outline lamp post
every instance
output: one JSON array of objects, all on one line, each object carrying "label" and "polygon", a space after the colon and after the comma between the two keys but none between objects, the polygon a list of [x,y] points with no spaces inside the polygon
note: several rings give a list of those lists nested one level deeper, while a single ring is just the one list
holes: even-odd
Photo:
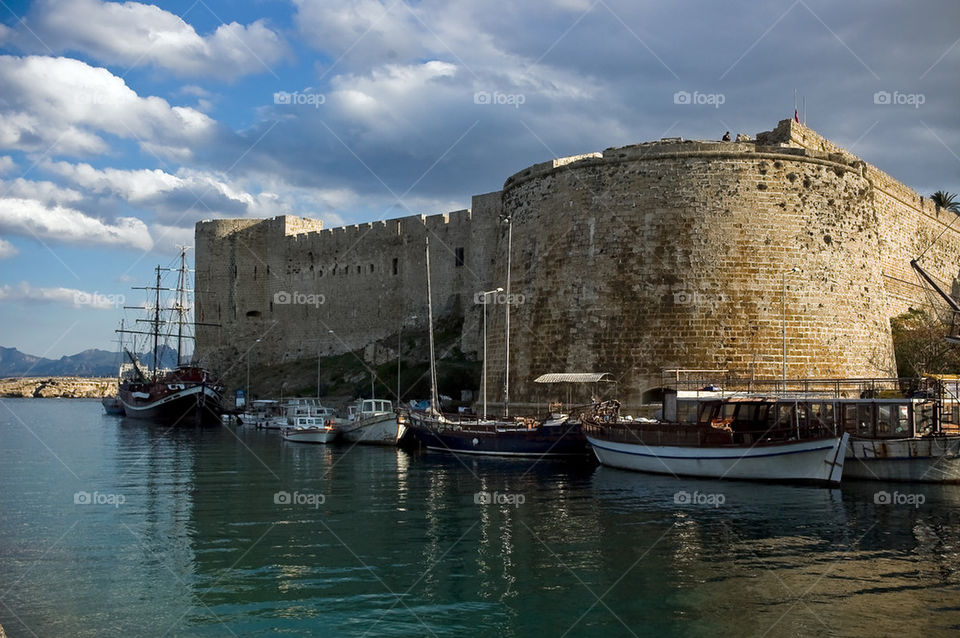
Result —
[{"label": "lamp post", "polygon": [[[401,382],[400,378],[401,370],[401,354],[402,342],[401,337],[404,320],[402,317],[398,327],[398,344],[397,367],[397,392],[396,397],[397,403],[397,407],[399,407],[401,399]],[[410,321],[415,321],[417,317],[415,314],[406,319]]]},{"label": "lamp post", "polygon": [[800,268],[794,267],[789,270],[782,273],[782,373],[783,391],[786,392],[786,380],[787,376],[786,371],[786,280],[787,274],[800,272]]},{"label": "lamp post", "polygon": [[510,347],[510,297],[511,275],[512,241],[512,216],[508,214],[501,217],[500,220],[506,222],[508,226],[508,245],[506,283],[505,324],[505,373],[504,396],[504,416],[509,416],[509,395]]},{"label": "lamp post", "polygon": [[483,304],[483,359],[482,382],[483,404],[483,419],[487,420],[487,326],[486,322],[487,314],[487,296],[491,294],[495,294],[503,291],[503,287],[499,287],[494,290],[486,291],[482,292]]},{"label": "lamp post", "polygon": [[246,379],[246,395],[245,400],[248,404],[251,400],[250,393],[250,356],[256,343],[260,343],[261,339],[256,339],[253,346],[249,349],[246,355],[247,370]]},{"label": "lamp post", "polygon": [[[319,400],[320,396],[321,382],[321,366],[320,345],[320,341],[318,338],[317,351],[317,360],[318,358],[317,367],[317,399]],[[332,335],[334,330],[328,330],[328,334]]]}]

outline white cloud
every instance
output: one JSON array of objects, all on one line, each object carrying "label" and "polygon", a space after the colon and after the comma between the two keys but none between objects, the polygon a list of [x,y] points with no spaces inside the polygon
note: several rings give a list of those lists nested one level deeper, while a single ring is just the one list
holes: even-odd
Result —
[{"label": "white cloud", "polygon": [[0,237],[0,259],[6,259],[15,256],[19,251],[13,244],[6,240]]},{"label": "white cloud", "polygon": [[47,206],[35,199],[1,198],[0,203],[0,231],[69,243],[120,246],[148,250],[154,245],[145,223],[136,218],[124,217],[115,219],[112,224],[90,216],[80,211],[60,205]]},{"label": "white cloud", "polygon": [[186,246],[192,247],[194,244],[195,233],[193,225],[187,227],[166,225],[160,224],[151,224],[150,231],[155,240],[154,250],[162,254],[178,253],[181,246]]},{"label": "white cloud", "polygon": [[23,48],[56,52],[79,51],[108,64],[131,66],[154,65],[179,75],[223,77],[230,79],[253,73],[272,72],[270,67],[288,55],[288,47],[279,35],[260,19],[246,26],[235,22],[222,24],[210,35],[200,36],[192,26],[176,15],[154,5],[135,2],[102,2],[98,0],[41,0],[32,7],[27,20],[31,31],[18,30],[16,39]]},{"label": "white cloud", "polygon": [[139,97],[123,80],[107,71],[70,58],[0,56],[0,86],[4,86],[4,107],[0,114],[0,146],[28,151],[82,154],[100,154],[110,149],[99,133],[105,133],[140,142],[142,148],[169,156],[189,157],[193,146],[208,141],[215,131],[215,122],[205,114],[188,107],[171,106],[166,100],[156,97]]},{"label": "white cloud", "polygon": [[34,181],[18,178],[8,182],[0,181],[0,194],[4,197],[8,198],[37,200],[46,204],[82,201],[83,196],[80,192],[73,189],[63,187],[50,181]]},{"label": "white cloud", "polygon": [[6,285],[0,286],[0,300],[7,302],[48,303],[54,303],[77,308],[112,309],[123,305],[125,296],[116,294],[105,294],[97,292],[92,293],[76,289],[61,287],[33,287],[25,281],[15,285]]},{"label": "white cloud", "polygon": [[13,159],[9,156],[0,156],[0,174],[3,174],[9,172],[17,167],[17,165]]}]

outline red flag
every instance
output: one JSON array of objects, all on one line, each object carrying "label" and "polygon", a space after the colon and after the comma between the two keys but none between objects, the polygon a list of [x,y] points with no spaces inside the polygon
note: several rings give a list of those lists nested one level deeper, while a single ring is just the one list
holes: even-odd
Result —
[{"label": "red flag", "polygon": [[800,123],[798,112],[797,108],[796,110],[795,108],[795,114],[794,119],[796,123]]}]

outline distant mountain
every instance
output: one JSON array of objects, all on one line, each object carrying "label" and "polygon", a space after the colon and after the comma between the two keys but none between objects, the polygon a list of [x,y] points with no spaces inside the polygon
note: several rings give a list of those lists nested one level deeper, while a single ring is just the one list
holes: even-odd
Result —
[{"label": "distant mountain", "polygon": [[[120,360],[119,353],[96,349],[90,349],[76,354],[55,359],[51,359],[25,354],[14,348],[0,347],[0,378],[26,376],[34,377],[49,376],[107,377],[116,376]],[[174,367],[176,363],[176,350],[161,344],[159,351],[160,367]],[[151,352],[138,355],[141,365],[146,368],[151,368],[153,357]]]}]

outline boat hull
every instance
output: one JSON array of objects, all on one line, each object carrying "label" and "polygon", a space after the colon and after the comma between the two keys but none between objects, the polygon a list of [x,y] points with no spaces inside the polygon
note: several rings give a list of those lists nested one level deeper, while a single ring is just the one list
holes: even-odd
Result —
[{"label": "boat hull", "polygon": [[607,440],[588,434],[587,439],[600,463],[616,468],[641,472],[703,478],[836,484],[840,482],[844,466],[844,455],[848,434],[835,438],[743,446],[696,447],[692,446],[656,446]]},{"label": "boat hull", "polygon": [[123,405],[116,396],[110,396],[108,397],[103,397],[101,401],[106,413],[110,415],[124,415],[124,410]]},{"label": "boat hull", "polygon": [[286,429],[282,430],[282,438],[287,441],[301,443],[324,444],[333,442],[339,434],[339,430],[333,429],[320,428],[318,429]]},{"label": "boat hull", "polygon": [[427,449],[462,454],[528,457],[589,457],[589,448],[579,424],[559,424],[527,429],[500,429],[493,427],[486,429],[453,426],[439,427],[412,416],[407,426],[411,434]]},{"label": "boat hull", "polygon": [[940,483],[960,483],[960,437],[954,436],[902,439],[871,439],[851,438],[847,446],[844,478],[871,480]]},{"label": "boat hull", "polygon": [[118,397],[127,418],[150,421],[172,425],[219,424],[222,398],[219,392],[213,387],[202,384],[187,387],[158,398],[146,398],[135,396],[142,393],[132,392],[121,388]]},{"label": "boat hull", "polygon": [[400,432],[396,414],[391,413],[366,418],[359,422],[354,422],[343,427],[342,434],[345,441],[353,443],[377,445],[396,446],[400,437]]}]

